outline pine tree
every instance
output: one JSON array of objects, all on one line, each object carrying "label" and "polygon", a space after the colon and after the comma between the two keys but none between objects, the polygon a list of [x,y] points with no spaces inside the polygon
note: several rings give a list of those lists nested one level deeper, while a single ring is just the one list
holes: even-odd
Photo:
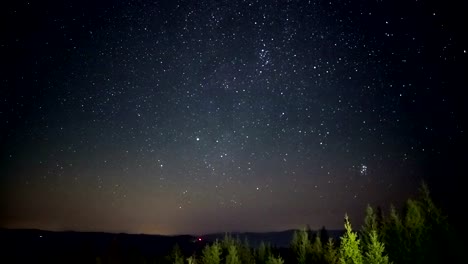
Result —
[{"label": "pine tree", "polygon": [[180,248],[178,244],[176,244],[173,248],[169,257],[170,262],[173,264],[183,264],[184,262],[184,258]]},{"label": "pine tree", "polygon": [[311,261],[309,262],[316,263],[323,263],[323,255],[324,255],[322,242],[321,241],[320,236],[317,235],[312,245],[311,246],[311,251],[310,253],[311,257]]},{"label": "pine tree", "polygon": [[258,264],[261,264],[266,263],[267,259],[271,253],[271,249],[269,245],[266,244],[262,241],[257,251],[256,252],[256,259]]},{"label": "pine tree", "polygon": [[221,241],[221,245],[220,245],[225,252],[227,253],[231,245],[236,245],[238,241],[234,240],[232,236],[228,233],[225,233],[224,239]]},{"label": "pine tree", "polygon": [[207,245],[202,251],[202,264],[220,264],[221,260],[221,247],[218,241],[215,241],[211,246]]},{"label": "pine tree", "polygon": [[446,217],[442,214],[442,210],[435,205],[431,198],[429,189],[426,183],[422,181],[420,189],[419,190],[419,194],[420,198],[419,199],[421,202],[421,206],[427,216],[426,219],[441,227],[446,228],[448,227],[447,221]]},{"label": "pine tree", "polygon": [[275,257],[272,255],[270,255],[267,260],[266,264],[283,264],[284,262],[284,261],[280,256],[276,257]]},{"label": "pine tree", "polygon": [[428,186],[423,181],[419,190],[418,204],[424,217],[424,227],[421,238],[421,252],[418,253],[423,256],[419,258],[421,263],[431,263],[454,262],[458,262],[457,259],[463,259],[463,250],[459,250],[463,247],[459,234],[450,228],[447,217],[445,216],[440,208],[436,206],[431,197]]},{"label": "pine tree", "polygon": [[377,216],[372,208],[369,204],[366,209],[366,216],[364,221],[364,225],[362,229],[362,234],[363,248],[365,252],[364,257],[364,262],[367,264],[388,264],[388,256],[384,255],[384,243],[380,241],[379,230]]},{"label": "pine tree", "polygon": [[339,260],[341,264],[363,264],[363,259],[360,248],[360,241],[358,238],[356,233],[352,231],[352,228],[347,215],[345,215],[345,225],[346,233],[341,237],[340,254]]},{"label": "pine tree", "polygon": [[190,264],[196,264],[197,263],[196,258],[195,256],[189,256],[191,257],[187,258],[187,263]]},{"label": "pine tree", "polygon": [[331,238],[329,238],[327,244],[325,245],[324,252],[324,259],[325,263],[332,264],[338,264],[339,262],[339,258],[338,253],[334,245],[333,239]]},{"label": "pine tree", "polygon": [[228,250],[228,254],[226,258],[226,264],[241,264],[238,254],[236,245],[232,244],[234,245],[230,245]]},{"label": "pine tree", "polygon": [[385,219],[382,230],[382,237],[383,241],[387,247],[387,251],[390,258],[397,263],[408,263],[407,254],[407,247],[406,243],[404,239],[404,227],[399,215],[395,207],[391,204],[389,217]]},{"label": "pine tree", "polygon": [[249,245],[249,242],[247,238],[245,238],[243,243],[241,242],[239,238],[237,238],[236,243],[238,251],[239,258],[242,264],[248,264],[255,263],[255,258]]},{"label": "pine tree", "polygon": [[311,251],[311,245],[308,237],[308,233],[306,229],[302,229],[294,232],[293,238],[292,242],[291,247],[297,258],[298,264],[306,264],[308,255]]},{"label": "pine tree", "polygon": [[382,234],[382,230],[384,222],[384,214],[382,208],[379,206],[378,205],[375,212],[376,216],[377,226],[377,230],[379,230],[380,234],[381,236]]},{"label": "pine tree", "polygon": [[322,227],[319,232],[319,234],[322,245],[325,245],[328,241],[329,237],[328,232],[325,227],[326,226],[322,226]]},{"label": "pine tree", "polygon": [[364,224],[362,228],[362,239],[364,246],[368,245],[372,242],[370,240],[371,232],[375,230],[378,235],[378,230],[377,216],[374,211],[372,207],[368,204],[366,210],[366,215],[364,220]]},{"label": "pine tree", "polygon": [[383,243],[379,242],[378,237],[377,231],[375,229],[370,231],[369,238],[370,240],[368,245],[367,246],[367,250],[364,257],[364,263],[367,264],[388,264],[389,262],[388,256],[384,255],[384,252],[385,248]]},{"label": "pine tree", "polygon": [[407,245],[407,249],[408,259],[410,259],[412,263],[418,263],[418,260],[422,260],[422,256],[424,252],[425,240],[429,234],[429,230],[426,230],[426,226],[424,213],[419,203],[419,202],[409,199],[408,198],[406,206],[406,213],[404,221],[404,226],[405,230],[404,234],[405,244]]}]

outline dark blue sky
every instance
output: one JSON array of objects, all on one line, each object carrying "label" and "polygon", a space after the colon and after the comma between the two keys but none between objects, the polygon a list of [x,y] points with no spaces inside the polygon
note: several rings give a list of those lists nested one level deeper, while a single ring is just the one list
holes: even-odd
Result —
[{"label": "dark blue sky", "polygon": [[379,205],[399,204],[414,193],[421,180],[427,180],[437,199],[455,218],[460,199],[462,167],[466,161],[466,108],[463,95],[467,82],[466,23],[462,5],[438,5],[425,1],[204,1],[64,1],[53,3],[19,1],[12,6],[2,6],[0,134],[0,223],[1,227],[173,234],[224,231],[272,231],[304,226],[340,228],[346,211],[359,226],[366,204]]}]

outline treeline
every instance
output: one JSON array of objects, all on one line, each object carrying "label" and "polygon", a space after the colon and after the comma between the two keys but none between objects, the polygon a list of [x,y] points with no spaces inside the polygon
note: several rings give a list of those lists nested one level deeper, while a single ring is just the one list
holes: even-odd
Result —
[{"label": "treeline", "polygon": [[247,241],[241,241],[228,235],[222,240],[206,245],[201,252],[195,252],[190,256],[183,255],[180,249],[176,244],[171,254],[162,259],[157,263],[188,264],[277,264],[291,263],[304,264],[308,263],[327,264],[351,264],[426,263],[460,263],[460,251],[454,231],[450,229],[447,219],[439,208],[433,203],[426,185],[422,184],[416,199],[408,199],[404,207],[398,210],[392,205],[387,215],[379,208],[367,207],[364,223],[360,231],[354,231],[348,216],[344,217],[345,233],[337,240],[328,237],[324,229],[318,232],[313,232],[307,229],[303,229],[295,232],[289,248],[285,249],[275,248],[263,242],[258,248],[251,248]]}]

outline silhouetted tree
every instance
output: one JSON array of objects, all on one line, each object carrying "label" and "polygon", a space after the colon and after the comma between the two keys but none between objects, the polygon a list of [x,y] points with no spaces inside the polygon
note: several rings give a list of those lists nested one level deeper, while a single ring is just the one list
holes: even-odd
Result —
[{"label": "silhouetted tree", "polygon": [[447,219],[443,214],[441,209],[436,206],[432,200],[429,189],[423,181],[419,189],[418,200],[408,199],[406,206],[404,223],[405,229],[405,241],[408,249],[406,258],[413,263],[436,263],[447,262],[447,258],[453,254],[452,245],[453,237],[450,237],[450,230]]},{"label": "silhouetted tree", "polygon": [[117,263],[115,264],[121,263],[121,247],[119,241],[117,237],[114,237],[111,242],[109,248],[108,248],[104,263]]},{"label": "silhouetted tree", "polygon": [[419,190],[419,195],[418,199],[408,199],[403,210],[403,216],[400,217],[395,208],[391,206],[389,218],[385,219],[382,231],[382,237],[387,251],[391,260],[397,263],[439,263],[444,262],[443,256],[441,252],[447,252],[451,250],[446,246],[451,243],[448,234],[448,224],[440,209],[436,207],[431,198],[427,186],[423,182]]},{"label": "silhouetted tree", "polygon": [[328,232],[325,227],[326,226],[322,226],[322,227],[319,232],[319,234],[322,245],[325,245],[328,241],[329,237]]},{"label": "silhouetted tree", "polygon": [[381,232],[383,227],[384,221],[384,214],[381,206],[377,206],[375,213],[376,215],[377,227],[377,231],[378,229],[380,233]]},{"label": "silhouetted tree", "polygon": [[399,215],[395,207],[391,204],[390,209],[389,217],[384,219],[382,230],[382,238],[385,243],[387,251],[391,259],[397,263],[408,263],[406,257],[407,246],[404,240],[404,227]]},{"label": "silhouetted tree", "polygon": [[317,235],[315,231],[312,230],[309,224],[307,224],[305,229],[307,233],[309,241],[313,241],[314,240],[316,235]]},{"label": "silhouetted tree", "polygon": [[444,229],[448,229],[447,217],[443,215],[442,210],[435,205],[430,195],[430,191],[426,183],[422,181],[419,191],[419,198],[421,205],[422,209],[426,215],[428,222],[433,226],[438,226]]},{"label": "silhouetted tree", "polygon": [[169,256],[169,262],[173,264],[183,264],[184,262],[184,258],[180,248],[178,244],[175,244]]}]

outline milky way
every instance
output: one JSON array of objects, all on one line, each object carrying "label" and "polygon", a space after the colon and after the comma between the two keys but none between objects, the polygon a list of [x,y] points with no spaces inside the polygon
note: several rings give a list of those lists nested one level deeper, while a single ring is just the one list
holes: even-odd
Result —
[{"label": "milky way", "polygon": [[465,144],[464,108],[460,88],[466,87],[466,49],[457,26],[443,8],[420,2],[398,4],[393,1],[371,1],[367,5],[347,1],[202,1],[112,1],[89,4],[67,2],[51,4],[22,2],[3,10],[1,50],[5,60],[2,64],[0,182],[1,188],[0,223],[2,227],[171,234],[225,231],[267,231],[301,227],[307,224],[313,227],[341,228],[345,212],[359,225],[366,205],[399,204],[413,194],[423,178],[444,192],[451,186],[440,187],[439,177],[430,173],[450,171],[451,164],[467,159],[454,153]]}]

